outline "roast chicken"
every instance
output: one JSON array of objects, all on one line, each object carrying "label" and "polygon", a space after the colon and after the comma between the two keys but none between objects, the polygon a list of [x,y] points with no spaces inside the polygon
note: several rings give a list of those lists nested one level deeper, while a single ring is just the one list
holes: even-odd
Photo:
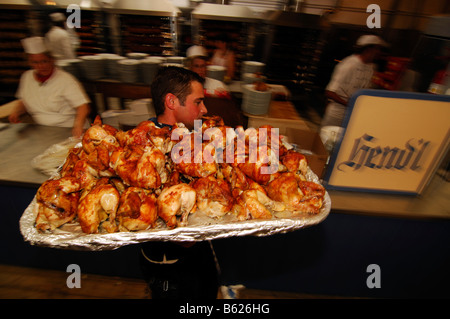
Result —
[{"label": "roast chicken", "polygon": [[311,182],[302,180],[299,176],[289,172],[287,172],[282,174],[274,180],[266,187],[269,197],[276,201],[286,204],[288,209],[295,212],[298,211],[310,213],[318,213],[322,205],[323,196],[325,195],[325,190],[321,185]]},{"label": "roast chicken", "polygon": [[[194,213],[196,206],[196,193],[194,189],[185,183],[182,183],[166,188],[162,191],[157,200],[158,210],[158,214],[165,222],[168,228],[173,228],[179,226],[186,226],[189,214]],[[177,218],[179,216],[179,221]]]},{"label": "roast chicken", "polygon": [[81,146],[71,149],[60,171],[60,177],[43,183],[36,194],[37,206],[36,228],[40,231],[49,231],[76,220],[84,233],[94,233],[147,230],[159,226],[161,220],[169,229],[189,225],[189,215],[199,212],[217,221],[229,214],[237,220],[277,218],[277,212],[287,211],[296,213],[318,214],[323,204],[325,189],[320,185],[306,180],[308,165],[306,158],[301,153],[286,148],[276,130],[269,126],[264,126],[257,129],[232,128],[225,125],[220,117],[208,117],[203,119],[201,127],[196,127],[194,131],[189,131],[183,124],[177,123],[171,128],[157,128],[153,122],[145,121],[129,131],[122,131],[104,124],[98,116],[82,138]]},{"label": "roast chicken", "polygon": [[157,148],[151,145],[142,146],[140,145],[129,145],[128,147],[120,148],[112,153],[110,161],[110,165],[119,177],[129,186],[133,186],[148,189],[155,189],[159,187],[167,181],[168,175],[165,165],[165,155]]},{"label": "roast chicken", "polygon": [[216,218],[222,217],[231,210],[234,201],[231,192],[230,184],[223,179],[218,179],[209,174],[209,176],[196,179],[191,184],[192,188],[196,191],[197,199],[197,209],[202,212],[211,217]]},{"label": "roast chicken", "polygon": [[120,195],[116,188],[112,185],[101,180],[97,183],[94,182],[92,186],[84,190],[84,193],[80,199],[78,206],[77,217],[83,232],[88,234],[97,233],[100,231],[99,227],[108,232],[113,232],[117,231],[116,214],[119,204]]},{"label": "roast chicken", "polygon": [[118,221],[120,226],[129,231],[143,230],[154,227],[158,217],[157,210],[157,203],[155,194],[148,190],[136,187],[128,187],[121,195],[117,215]]},{"label": "roast chicken", "polygon": [[49,180],[43,183],[37,191],[36,198],[38,205],[38,212],[36,220],[36,228],[42,231],[55,229],[68,222],[72,221],[76,216],[79,197],[80,185],[79,181],[75,178],[71,177],[63,177],[57,180]]}]

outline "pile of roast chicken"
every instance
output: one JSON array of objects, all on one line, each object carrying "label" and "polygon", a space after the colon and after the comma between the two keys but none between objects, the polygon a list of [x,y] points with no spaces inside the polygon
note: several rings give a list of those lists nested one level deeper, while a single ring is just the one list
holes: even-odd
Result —
[{"label": "pile of roast chicken", "polygon": [[[176,124],[171,129],[167,127],[159,128],[151,121],[145,121],[127,132],[102,123],[99,116],[82,137],[81,145],[70,150],[58,176],[43,183],[36,193],[37,208],[36,227],[41,232],[51,231],[67,223],[79,223],[83,232],[88,234],[124,231],[136,231],[156,228],[157,222],[170,229],[189,225],[189,214],[200,213],[217,220],[230,215],[238,221],[253,219],[272,219],[279,212],[290,212],[294,216],[303,214],[317,214],[322,206],[325,189],[319,184],[305,180],[308,164],[303,155],[285,146],[278,135],[271,134],[272,127],[266,125],[263,130],[226,127],[220,117],[203,118],[201,129],[190,131],[181,124]],[[253,138],[258,138],[259,143],[253,143]],[[256,144],[257,150],[256,155],[252,151]]]}]

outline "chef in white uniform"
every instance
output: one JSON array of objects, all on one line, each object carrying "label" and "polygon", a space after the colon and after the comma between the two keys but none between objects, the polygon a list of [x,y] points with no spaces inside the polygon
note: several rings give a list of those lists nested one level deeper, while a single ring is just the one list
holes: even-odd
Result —
[{"label": "chef in white uniform", "polygon": [[32,69],[24,72],[21,77],[18,90],[16,94],[18,101],[14,110],[9,117],[10,123],[16,123],[20,121],[20,116],[28,112],[37,124],[50,126],[67,127],[72,127],[72,134],[76,137],[80,137],[85,129],[89,127],[89,123],[87,119],[90,111],[89,105],[90,101],[81,84],[70,74],[56,67],[54,62],[54,58],[49,52],[42,37],[31,37],[22,40],[22,44],[28,57],[28,61]]},{"label": "chef in white uniform", "polygon": [[343,59],[335,68],[330,81],[325,90],[326,95],[329,100],[321,125],[322,127],[327,126],[341,126],[344,118],[348,102],[353,94],[360,89],[368,88],[372,88],[372,79],[375,69],[375,65],[373,62],[379,57],[382,46],[387,46],[387,43],[377,36],[373,35],[362,35],[356,42],[357,49],[356,53]]},{"label": "chef in white uniform", "polygon": [[227,85],[221,81],[211,78],[207,77],[207,61],[208,57],[206,51],[202,46],[195,45],[187,48],[186,55],[188,60],[188,66],[191,71],[195,72],[205,79],[204,88],[205,92],[205,96],[210,96],[226,98],[230,98],[231,96],[230,91]]},{"label": "chef in white uniform", "polygon": [[75,48],[73,42],[73,37],[65,28],[65,20],[66,18],[64,14],[59,12],[56,12],[49,15],[53,25],[50,29],[45,36],[46,44],[49,50],[55,59],[59,60],[68,59],[72,59],[76,58]]}]

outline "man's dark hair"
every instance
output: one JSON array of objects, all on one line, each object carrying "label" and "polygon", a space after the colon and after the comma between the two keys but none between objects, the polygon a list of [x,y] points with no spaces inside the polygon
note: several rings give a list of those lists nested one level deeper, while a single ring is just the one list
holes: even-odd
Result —
[{"label": "man's dark hair", "polygon": [[204,79],[194,72],[184,68],[173,66],[161,67],[151,85],[151,93],[156,116],[163,114],[165,109],[164,101],[167,94],[172,93],[179,99],[181,104],[184,105],[186,98],[191,92],[191,82],[196,81],[204,85]]}]

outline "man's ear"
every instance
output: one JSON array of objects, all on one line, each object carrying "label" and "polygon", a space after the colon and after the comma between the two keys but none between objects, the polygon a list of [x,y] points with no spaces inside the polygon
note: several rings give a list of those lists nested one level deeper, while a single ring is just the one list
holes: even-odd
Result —
[{"label": "man's ear", "polygon": [[175,107],[175,105],[177,98],[174,94],[170,93],[167,93],[165,97],[165,106],[170,109],[173,110]]}]

